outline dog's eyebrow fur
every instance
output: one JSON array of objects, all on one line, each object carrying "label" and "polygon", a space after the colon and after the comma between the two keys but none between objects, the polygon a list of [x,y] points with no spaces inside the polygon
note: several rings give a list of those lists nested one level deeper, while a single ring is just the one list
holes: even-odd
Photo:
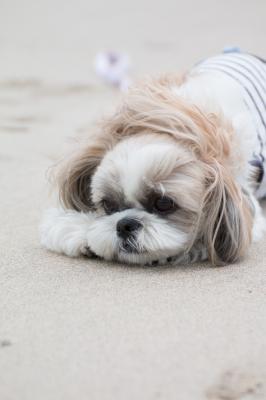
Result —
[{"label": "dog's eyebrow fur", "polygon": [[119,211],[126,210],[124,209],[134,208],[135,206],[136,205],[129,201],[128,202],[123,192],[117,183],[116,188],[115,188],[109,184],[106,184],[103,186],[101,199],[97,202],[97,204],[101,204],[103,200],[106,200],[112,202],[118,206]]},{"label": "dog's eyebrow fur", "polygon": [[[115,202],[113,203],[122,204],[124,203],[124,195],[122,191],[120,190],[114,190],[116,189],[112,186],[108,184],[104,184],[104,185],[102,188],[102,194],[100,202],[103,200],[109,200]],[[118,189],[118,184],[117,187]]]},{"label": "dog's eyebrow fur", "polygon": [[168,195],[165,192],[163,185],[159,184],[159,185],[152,187],[150,185],[148,186],[144,186],[142,191],[142,195],[139,199],[140,204],[149,212],[151,211],[151,201],[159,196],[163,197]]}]

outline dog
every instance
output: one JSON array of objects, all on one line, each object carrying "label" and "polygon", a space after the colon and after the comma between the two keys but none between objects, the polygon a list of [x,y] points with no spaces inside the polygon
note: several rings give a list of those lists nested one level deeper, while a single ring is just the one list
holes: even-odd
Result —
[{"label": "dog", "polygon": [[73,257],[83,254],[131,264],[152,265],[171,263],[184,264],[207,260],[214,266],[237,262],[245,255],[252,241],[261,239],[265,230],[265,221],[258,201],[266,195],[266,178],[264,173],[266,133],[266,61],[252,55],[243,53],[226,53],[202,61],[180,76],[167,76],[139,83],[130,89],[113,115],[102,122],[97,132],[88,136],[71,155],[64,159],[56,176],[61,207],[47,211],[41,225],[41,243],[47,249]]}]

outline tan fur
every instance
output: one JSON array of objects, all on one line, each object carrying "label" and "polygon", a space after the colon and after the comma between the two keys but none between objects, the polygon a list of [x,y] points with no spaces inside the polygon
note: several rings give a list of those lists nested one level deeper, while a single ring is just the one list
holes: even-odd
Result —
[{"label": "tan fur", "polygon": [[[71,157],[63,167],[58,177],[61,202],[68,208],[73,208],[80,211],[88,211],[92,206],[90,198],[90,179],[105,153],[118,142],[130,136],[142,134],[148,135],[152,133],[168,135],[187,149],[194,155],[197,163],[196,169],[200,168],[205,178],[203,194],[197,218],[193,223],[193,229],[195,233],[187,251],[199,240],[207,247],[210,260],[214,265],[238,260],[244,253],[250,244],[252,224],[252,213],[247,199],[236,182],[234,175],[234,168],[237,162],[232,151],[232,145],[234,141],[234,134],[232,126],[221,115],[207,114],[189,102],[177,97],[171,89],[173,80],[166,78],[137,86],[127,94],[121,106],[113,116],[103,122],[100,133],[96,140]],[[181,82],[186,78],[182,77],[176,84]],[[183,190],[179,187],[175,190]]]},{"label": "tan fur", "polygon": [[90,196],[90,188],[91,178],[104,155],[113,145],[113,137],[109,134],[103,132],[96,137],[90,140],[90,144],[84,143],[79,143],[75,151],[74,151],[59,164],[56,173],[56,178],[59,189],[59,197],[61,202],[64,207],[77,210],[78,211],[89,211],[93,207]]}]

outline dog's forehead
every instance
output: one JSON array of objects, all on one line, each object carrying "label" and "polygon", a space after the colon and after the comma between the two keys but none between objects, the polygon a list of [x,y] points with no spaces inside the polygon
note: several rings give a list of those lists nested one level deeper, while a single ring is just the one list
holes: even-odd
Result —
[{"label": "dog's forehead", "polygon": [[163,140],[151,141],[139,138],[137,139],[130,139],[120,143],[111,151],[107,154],[103,161],[101,166],[109,181],[114,181],[113,189],[122,193],[126,201],[135,203],[143,194],[144,188],[153,187],[155,183],[159,183],[160,179],[167,177],[174,167],[177,155],[173,150],[173,146],[168,142]]},{"label": "dog's forehead", "polygon": [[182,146],[177,145],[174,141],[163,135],[144,135],[137,137],[133,137],[126,139],[119,143],[111,150],[106,154],[96,171],[92,183],[92,197],[95,202],[99,201],[106,197],[115,199],[122,203],[138,206],[150,190],[162,189],[162,184],[172,175],[179,163],[186,162],[188,155]]}]

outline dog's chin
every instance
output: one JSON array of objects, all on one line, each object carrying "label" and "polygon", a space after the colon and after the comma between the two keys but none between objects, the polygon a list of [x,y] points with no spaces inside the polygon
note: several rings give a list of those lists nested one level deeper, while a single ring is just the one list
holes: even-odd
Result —
[{"label": "dog's chin", "polygon": [[118,252],[114,255],[114,259],[122,263],[132,264],[139,265],[152,265],[150,266],[164,265],[175,261],[176,259],[181,258],[184,253],[184,249],[178,248],[177,247],[170,249],[171,248],[165,249],[160,249],[152,251],[142,250],[138,250],[129,246],[120,246]]},{"label": "dog's chin", "polygon": [[139,252],[139,251],[132,249],[128,248],[121,248],[116,255],[117,262],[118,261],[123,262],[131,264],[141,264],[139,265],[145,264],[151,261],[151,256],[148,252],[144,251]]},{"label": "dog's chin", "polygon": [[167,252],[165,251],[160,253],[158,252],[150,253],[147,251],[143,251],[139,252],[132,250],[127,251],[125,250],[119,250],[119,251],[116,255],[115,259],[120,262],[123,263],[138,265],[157,265],[164,264],[173,260],[175,258],[174,257],[178,256],[177,251],[171,252]]},{"label": "dog's chin", "polygon": [[119,243],[117,254],[116,253],[115,258],[119,261],[129,263],[138,264],[142,264],[148,261],[145,261],[149,259],[150,259],[151,255],[150,256],[149,252],[142,248],[143,249],[138,248],[136,241],[133,245],[131,241],[123,241]]}]

